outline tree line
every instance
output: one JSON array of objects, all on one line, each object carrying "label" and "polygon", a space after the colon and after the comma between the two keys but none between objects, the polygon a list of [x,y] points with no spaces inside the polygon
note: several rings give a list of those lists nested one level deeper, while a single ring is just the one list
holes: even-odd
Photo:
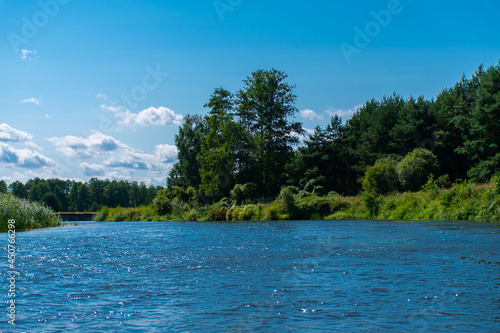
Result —
[{"label": "tree line", "polygon": [[68,180],[52,179],[47,180],[37,178],[29,180],[25,185],[21,181],[16,181],[7,186],[4,180],[0,181],[0,193],[5,193],[8,191],[19,198],[26,199],[31,201],[43,203],[57,212],[83,212],[98,211],[102,206],[115,207],[136,207],[150,204],[156,196],[156,194],[164,188],[159,186],[147,186],[144,182],[140,183],[133,181],[100,180],[96,178],[92,178],[86,183]]},{"label": "tree line", "polygon": [[462,77],[453,87],[443,89],[434,99],[426,100],[423,96],[404,98],[394,93],[379,100],[371,99],[353,114],[352,118],[343,123],[341,118],[334,116],[325,128],[317,127],[301,146],[297,145],[299,136],[304,133],[301,123],[293,121],[297,111],[293,85],[286,83],[287,74],[274,69],[269,71],[260,70],[253,73],[244,82],[244,87],[235,93],[217,87],[205,107],[210,111],[203,117],[199,115],[187,116],[174,140],[179,151],[178,161],[171,170],[164,193],[168,197],[182,197],[179,192],[190,193],[203,203],[212,203],[232,195],[251,199],[276,196],[284,185],[322,195],[333,191],[345,195],[356,195],[362,190],[382,193],[419,190],[429,179],[431,175],[443,185],[460,180],[487,182],[500,167],[500,63],[485,69],[481,65],[471,78]]},{"label": "tree line", "polygon": [[[368,101],[344,123],[340,117],[334,115],[326,127],[318,127],[299,145],[299,137],[304,135],[302,124],[294,119],[297,113],[295,87],[287,82],[287,74],[276,69],[254,71],[243,83],[243,88],[233,93],[223,88],[216,88],[205,106],[209,110],[206,116],[188,114],[174,139],[178,150],[178,160],[170,172],[165,189],[136,182],[92,179],[85,183],[70,181],[33,179],[24,184],[15,181],[8,188],[16,196],[46,203],[58,211],[95,211],[102,207],[135,207],[153,203],[160,215],[166,214],[173,204],[195,206],[210,204],[224,200],[239,204],[249,201],[273,200],[285,185],[307,194],[356,195],[362,191],[375,194],[403,191],[417,191],[430,180],[442,187],[459,180],[487,182],[500,168],[500,62],[487,68],[480,66],[471,78],[462,77],[453,87],[443,89],[435,98],[428,100],[421,96],[404,98],[394,93],[381,99]],[[0,192],[7,190],[6,182],[0,182]]]}]

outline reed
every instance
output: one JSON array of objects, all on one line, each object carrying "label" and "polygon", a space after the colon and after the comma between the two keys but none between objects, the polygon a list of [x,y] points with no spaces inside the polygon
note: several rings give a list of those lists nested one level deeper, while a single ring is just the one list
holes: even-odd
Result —
[{"label": "reed", "polygon": [[51,209],[43,205],[18,198],[10,194],[0,194],[0,231],[3,232],[7,231],[8,220],[15,220],[16,231],[59,226],[61,225],[61,221],[58,215]]}]

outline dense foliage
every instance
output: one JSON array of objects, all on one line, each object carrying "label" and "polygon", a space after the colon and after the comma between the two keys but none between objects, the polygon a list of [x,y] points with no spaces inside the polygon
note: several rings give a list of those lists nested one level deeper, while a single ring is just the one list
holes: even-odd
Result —
[{"label": "dense foliage", "polygon": [[[216,89],[206,105],[210,110],[206,117],[187,118],[177,137],[180,158],[168,181],[168,186],[178,186],[196,191],[204,204],[214,203],[224,198],[230,198],[237,204],[276,197],[283,186],[293,186],[302,191],[325,194],[333,191],[345,195],[354,195],[363,190],[379,194],[403,191],[419,191],[431,176],[451,182],[467,179],[477,182],[487,182],[500,167],[500,63],[485,70],[481,65],[470,79],[464,77],[451,88],[443,89],[434,100],[426,100],[422,97],[404,99],[396,94],[367,102],[345,123],[335,115],[325,129],[317,127],[301,146],[295,149],[298,134],[304,133],[301,124],[293,121],[296,97],[293,93],[293,87],[285,82],[286,75],[276,70],[255,72],[244,81],[245,87],[235,94],[220,88]],[[243,191],[247,183],[255,184],[255,191]],[[186,149],[185,142],[191,142]],[[191,166],[188,171],[184,165]]]}]

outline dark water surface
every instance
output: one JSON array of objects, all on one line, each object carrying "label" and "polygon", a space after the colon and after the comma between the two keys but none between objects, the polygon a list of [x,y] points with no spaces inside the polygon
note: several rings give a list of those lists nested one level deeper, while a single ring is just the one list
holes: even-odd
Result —
[{"label": "dark water surface", "polygon": [[[288,222],[202,223],[173,222],[161,223],[84,223],[80,225],[17,233],[17,270],[21,273],[16,283],[17,324],[14,329],[7,322],[7,316],[2,315],[0,331],[57,332],[240,332],[253,331],[276,332],[290,331],[305,332],[325,331],[354,332],[500,332],[500,224],[440,223],[408,223],[365,221],[292,221]],[[3,286],[0,290],[2,305],[7,303],[7,234],[1,234],[0,240],[4,253],[0,264]]]}]

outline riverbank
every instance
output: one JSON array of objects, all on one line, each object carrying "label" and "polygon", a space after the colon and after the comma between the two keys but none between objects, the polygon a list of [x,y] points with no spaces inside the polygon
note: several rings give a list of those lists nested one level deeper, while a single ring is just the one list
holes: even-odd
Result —
[{"label": "riverbank", "polygon": [[52,210],[40,204],[21,199],[9,194],[0,194],[0,232],[4,232],[8,230],[8,220],[16,220],[15,226],[17,231],[59,226],[61,225],[61,221],[58,215]]},{"label": "riverbank", "polygon": [[300,219],[305,220],[312,219],[316,220],[373,219],[409,221],[421,220],[432,221],[500,221],[500,189],[498,184],[476,184],[465,182],[454,184],[449,188],[438,188],[435,183],[430,182],[420,192],[395,193],[387,195],[378,195],[366,192],[358,196],[344,197],[332,192],[325,196],[319,196],[290,187],[282,189],[280,196],[273,201],[267,202],[256,202],[239,205],[233,205],[226,199],[213,205],[199,207],[187,205],[173,205],[170,214],[160,215],[156,214],[153,205],[134,208],[102,208],[96,215],[96,221],[259,221]]}]

